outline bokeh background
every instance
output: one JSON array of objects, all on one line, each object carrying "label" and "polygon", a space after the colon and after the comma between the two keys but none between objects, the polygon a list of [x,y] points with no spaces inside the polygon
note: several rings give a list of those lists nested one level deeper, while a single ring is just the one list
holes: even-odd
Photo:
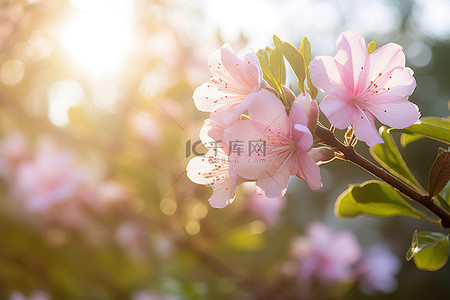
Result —
[{"label": "bokeh background", "polygon": [[[450,266],[435,272],[418,271],[412,262],[403,261],[414,230],[440,230],[430,225],[405,217],[379,219],[366,217],[347,220],[337,219],[333,213],[334,199],[352,183],[360,183],[371,177],[355,166],[337,160],[321,167],[324,188],[313,192],[299,178],[292,178],[285,199],[255,199],[252,187],[246,186],[238,190],[235,202],[225,209],[212,209],[207,201],[212,190],[193,184],[186,176],[185,168],[193,153],[189,145],[198,140],[198,133],[207,115],[196,110],[192,100],[193,89],[209,79],[207,59],[212,51],[228,42],[237,53],[271,46],[273,33],[297,47],[304,35],[310,39],[313,55],[335,55],[335,40],[342,31],[352,29],[380,45],[393,41],[404,47],[408,64],[415,72],[418,87],[410,99],[419,106],[423,116],[448,117],[450,49],[450,0],[385,1],[239,0],[108,0],[2,0],[0,7],[0,299],[303,299],[414,299],[427,298],[444,299],[450,297]],[[385,274],[392,293],[367,292],[356,275],[332,283],[316,278],[307,286],[302,284],[298,269],[301,264],[295,241],[307,237],[307,227],[314,222],[324,223],[334,233],[345,231],[356,240],[363,254],[376,245],[384,245],[396,258],[378,265],[399,265]],[[404,149],[405,159],[418,179],[424,184],[440,143],[420,139]],[[368,152],[362,144],[357,148],[368,157]]]}]

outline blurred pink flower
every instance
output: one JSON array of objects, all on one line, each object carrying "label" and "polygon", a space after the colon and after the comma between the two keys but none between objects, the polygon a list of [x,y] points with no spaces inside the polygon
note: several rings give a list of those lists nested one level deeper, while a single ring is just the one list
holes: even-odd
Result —
[{"label": "blurred pink flower", "polygon": [[264,195],[257,194],[255,190],[253,185],[252,191],[248,193],[247,209],[265,222],[269,226],[275,226],[278,224],[280,213],[286,204],[286,199],[283,197],[279,197],[269,198]]},{"label": "blurred pink flower", "polygon": [[43,212],[49,209],[54,205],[62,202],[74,196],[82,181],[84,172],[81,168],[76,165],[75,156],[71,151],[64,149],[60,149],[51,141],[47,139],[43,139],[39,142],[37,152],[33,160],[22,163],[18,168],[17,177],[15,184],[15,191],[17,195],[25,200],[25,205],[27,209],[33,212]]},{"label": "blurred pink flower", "polygon": [[395,276],[400,271],[401,265],[399,259],[384,245],[377,245],[370,248],[368,252],[364,256],[357,266],[357,272],[359,275],[359,285],[362,291],[366,294],[372,294],[378,291],[389,293],[394,291],[397,286],[397,282]]},{"label": "blurred pink flower", "polygon": [[361,249],[355,237],[352,233],[347,231],[333,232],[323,224],[318,223],[314,223],[307,228],[307,236],[301,237],[294,241],[292,248],[293,255],[298,264],[298,270],[299,278],[303,283],[308,283],[315,279],[327,284],[337,283],[342,281],[351,280],[354,275],[353,268],[355,264],[361,257]]},{"label": "blurred pink flower", "polygon": [[[288,178],[292,175],[296,175],[306,180],[311,189],[319,189],[322,185],[319,168],[308,152],[313,144],[313,138],[308,126],[307,116],[299,99],[293,103],[292,108],[288,116],[284,106],[278,98],[270,92],[263,90],[246,97],[252,100],[248,109],[250,120],[238,120],[225,129],[224,139],[228,145],[238,142],[242,142],[240,149],[230,149],[235,152],[231,155],[231,170],[240,176],[249,180],[255,180],[258,191],[271,198],[283,196],[287,189]],[[252,147],[252,142],[264,147]],[[301,97],[309,98],[309,95],[305,94]]]},{"label": "blurred pink flower", "polygon": [[312,80],[315,85],[325,91],[329,95],[321,102],[320,107],[329,120],[336,128],[344,129],[351,125],[354,129],[356,137],[371,146],[383,142],[375,126],[374,117],[382,123],[394,128],[403,128],[419,122],[420,114],[416,105],[408,101],[408,96],[412,94],[416,86],[416,82],[411,69],[405,67],[405,56],[400,46],[394,43],[387,44],[368,55],[364,39],[358,34],[349,30],[341,34],[337,42],[337,53],[334,57],[326,56],[321,56],[314,58],[310,65],[310,71]]},{"label": "blurred pink flower", "polygon": [[94,187],[84,188],[79,192],[78,197],[82,203],[97,213],[102,214],[106,213],[112,209],[120,210],[128,208],[130,197],[130,192],[123,185],[116,181],[112,180],[104,180],[96,183]]},{"label": "blurred pink flower", "polygon": [[0,175],[10,179],[14,176],[17,166],[28,158],[29,155],[28,150],[28,146],[26,141],[22,133],[16,131],[8,134],[5,138],[0,144]]},{"label": "blurred pink flower", "polygon": [[156,121],[147,114],[142,112],[135,115],[133,119],[133,126],[135,131],[140,139],[146,143],[150,145],[156,144],[160,142],[161,138],[161,130],[158,125]]},{"label": "blurred pink flower", "polygon": [[117,229],[115,235],[116,242],[131,256],[134,258],[143,258],[147,252],[146,249],[148,237],[148,231],[146,227],[139,223],[131,221],[126,221],[121,223]]},{"label": "blurred pink flower", "polygon": [[224,121],[228,124],[238,119],[244,111],[246,111],[251,102],[252,98],[247,97],[247,96],[260,90],[262,76],[258,59],[254,53],[249,53],[245,55],[244,59],[240,59],[230,48],[225,46],[214,52],[209,58],[209,66],[211,74],[210,82],[205,83],[196,89],[193,96],[195,104],[200,111],[211,112],[225,112],[222,117]]},{"label": "blurred pink flower", "polygon": [[175,300],[179,299],[178,297],[170,295],[162,295],[157,293],[146,291],[138,291],[132,296],[132,300]]},{"label": "blurred pink flower", "polygon": [[10,293],[9,300],[49,300],[51,299],[49,295],[47,293],[40,291],[35,292],[28,297],[27,297],[21,293],[16,291],[11,294]]}]

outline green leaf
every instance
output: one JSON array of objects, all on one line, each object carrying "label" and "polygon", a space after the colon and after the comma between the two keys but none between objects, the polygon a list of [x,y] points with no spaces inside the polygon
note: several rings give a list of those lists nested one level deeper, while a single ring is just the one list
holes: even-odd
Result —
[{"label": "green leaf", "polygon": [[273,41],[276,48],[281,48],[282,44],[282,43],[281,39],[278,36],[274,34],[273,37]]},{"label": "green leaf", "polygon": [[428,190],[431,197],[438,195],[444,188],[447,184],[450,179],[450,151],[444,151],[438,155],[430,171]]},{"label": "green leaf", "polygon": [[407,250],[406,258],[407,260],[414,259],[417,268],[424,270],[433,271],[437,270],[444,266],[448,258],[449,244],[448,235],[437,232],[421,232],[417,233],[417,229],[413,235],[411,247]]},{"label": "green leaf", "polygon": [[309,93],[312,99],[314,99],[316,98],[318,93],[318,89],[313,85],[310,74],[309,70],[309,66],[306,71],[307,75],[307,83],[309,91]]},{"label": "green leaf", "polygon": [[304,83],[306,76],[305,63],[304,59],[302,55],[295,47],[290,44],[286,42],[282,42],[282,52],[283,54],[286,58],[294,71],[298,79],[298,84],[300,92],[303,93],[305,92]]},{"label": "green leaf", "polygon": [[390,135],[386,127],[382,126],[379,131],[381,136],[384,141],[384,144],[378,144],[370,148],[370,152],[377,162],[392,173],[406,182],[413,185],[418,188],[422,190],[421,186],[411,172],[407,166],[400,153],[393,139]]},{"label": "green leaf", "polygon": [[280,48],[274,48],[271,52],[269,57],[270,61],[270,67],[273,75],[276,81],[278,82],[279,86],[284,83],[283,80],[285,80],[286,76],[286,72],[284,63],[284,59],[282,55],[282,52]]},{"label": "green leaf", "polygon": [[443,189],[440,193],[440,194],[435,197],[435,198],[439,203],[445,210],[450,211],[450,181]]},{"label": "green leaf", "polygon": [[375,41],[371,41],[368,45],[367,48],[368,54],[369,54],[375,51],[377,47],[377,46]]},{"label": "green leaf", "polygon": [[303,56],[306,66],[309,66],[309,64],[311,60],[311,46],[306,36],[305,36],[302,41],[300,49],[300,52]]},{"label": "green leaf", "polygon": [[414,208],[404,199],[398,194],[396,190],[389,185],[379,181],[368,181],[358,186],[351,186],[338,197],[335,206],[335,214],[339,217],[353,217],[361,215],[368,215],[384,217],[391,216],[407,215],[416,218],[420,218],[436,222]]},{"label": "green leaf", "polygon": [[430,117],[425,117],[420,119],[422,123],[420,124],[415,124],[403,129],[394,129],[397,131],[404,133],[401,138],[401,143],[404,148],[408,143],[417,140],[423,137],[427,137],[433,139],[449,144],[450,144],[450,121],[444,118]]},{"label": "green leaf", "polygon": [[258,50],[257,56],[260,63],[260,66],[263,73],[263,77],[266,82],[273,88],[278,92],[281,94],[281,88],[277,81],[272,73],[268,60],[264,57],[264,54],[260,54]]}]

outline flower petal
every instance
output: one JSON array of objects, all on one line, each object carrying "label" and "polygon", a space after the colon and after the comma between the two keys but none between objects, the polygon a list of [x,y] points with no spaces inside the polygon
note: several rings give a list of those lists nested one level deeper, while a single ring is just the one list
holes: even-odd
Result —
[{"label": "flower petal", "polygon": [[193,96],[194,102],[198,110],[206,112],[213,112],[217,110],[227,111],[232,109],[235,102],[243,98],[240,96],[232,96],[224,93],[215,85],[208,82],[203,84],[199,87],[195,89]]},{"label": "flower petal", "polygon": [[368,55],[365,44],[364,39],[357,33],[352,31],[348,31],[341,34],[338,39],[336,47],[337,49],[337,53],[335,56],[335,60],[344,66],[345,72],[341,70],[341,76],[343,77],[343,81],[348,91],[353,92],[358,82],[360,74],[363,70],[362,67],[364,67],[366,59]]},{"label": "flower petal", "polygon": [[395,68],[400,66],[405,68],[405,56],[400,45],[394,43],[390,43],[383,46],[372,53],[368,56],[369,66],[368,70],[364,70],[368,73],[367,80],[374,80],[378,77],[380,73],[383,74]]},{"label": "flower petal", "polygon": [[337,91],[344,89],[345,87],[340,74],[337,67],[336,62],[334,58],[329,56],[318,56],[313,59],[310,63],[309,69],[310,71],[311,79],[314,85],[329,94],[331,94]]},{"label": "flower petal", "polygon": [[248,61],[240,59],[239,57],[235,55],[233,51],[222,46],[221,50],[221,59],[224,66],[226,70],[236,82],[240,83],[243,89],[248,91],[248,93],[254,92],[255,90],[259,89],[260,83],[260,72],[258,68],[253,64]]},{"label": "flower petal", "polygon": [[235,197],[235,186],[232,184],[228,183],[218,184],[214,185],[212,194],[208,201],[213,208],[223,208],[229,205],[234,201]]},{"label": "flower petal", "polygon": [[293,129],[292,132],[292,137],[296,144],[296,148],[298,152],[299,151],[303,152],[307,151],[312,147],[313,143],[313,137],[309,129],[305,125],[299,124],[295,124]]},{"label": "flower petal", "polygon": [[289,117],[292,120],[291,123],[299,124],[303,124],[302,119],[298,120],[292,119],[295,117],[297,118],[298,113],[296,113],[291,117],[293,111],[298,110],[296,103],[298,103],[302,106],[305,113],[306,113],[307,125],[311,132],[313,132],[317,125],[319,109],[316,101],[312,100],[309,94],[303,93],[298,96],[294,102],[290,112]]},{"label": "flower petal", "polygon": [[327,96],[320,104],[319,106],[322,111],[328,119],[332,125],[339,129],[344,129],[351,125],[351,122],[354,108],[347,100],[345,95],[342,93],[336,93]]},{"label": "flower petal", "polygon": [[290,169],[290,164],[286,163],[278,170],[274,173],[266,172],[266,177],[258,179],[256,182],[256,186],[262,190],[263,190],[265,195],[270,198],[280,197],[286,194],[288,181],[291,174]]},{"label": "flower petal", "polygon": [[254,97],[248,109],[250,119],[254,121],[259,123],[268,129],[269,127],[274,130],[277,130],[281,132],[286,134],[289,130],[288,125],[288,117],[285,108],[280,99],[270,92],[265,90],[261,90],[260,92],[250,95],[250,96]]},{"label": "flower petal", "polygon": [[258,130],[255,126],[255,122],[248,120],[240,120],[235,122],[225,130],[224,135],[225,142],[230,150],[230,162],[230,168],[240,176],[249,179],[258,179],[264,171],[267,165],[264,153],[258,153],[255,151],[251,151],[250,147],[252,142],[266,143],[266,137],[262,132],[262,130]]},{"label": "flower petal", "polygon": [[353,126],[356,137],[360,140],[365,142],[370,147],[375,146],[373,145],[380,143],[384,143],[378,132],[375,126],[374,119],[373,115],[368,111],[364,111],[361,109],[355,109],[353,112]]},{"label": "flower petal", "polygon": [[377,102],[366,105],[366,106],[375,117],[382,123],[391,127],[401,129],[409,126],[414,124],[418,122],[420,117],[420,113],[418,107],[413,103],[403,98],[392,96],[386,96],[381,99],[377,99]]},{"label": "flower petal", "polygon": [[322,182],[320,173],[320,169],[314,160],[307,152],[297,151],[297,157],[300,173],[307,183],[312,190],[316,190],[322,188]]}]

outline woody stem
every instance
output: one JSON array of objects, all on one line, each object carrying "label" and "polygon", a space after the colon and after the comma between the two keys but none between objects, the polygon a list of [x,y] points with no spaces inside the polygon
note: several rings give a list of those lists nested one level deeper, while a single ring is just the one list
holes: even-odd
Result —
[{"label": "woody stem", "polygon": [[395,188],[403,194],[427,208],[441,219],[440,223],[443,228],[450,228],[450,213],[448,212],[435,202],[433,200],[429,195],[423,195],[388,172],[380,167],[377,166],[356,152],[352,145],[345,145],[338,140],[330,130],[318,125],[315,131],[315,135],[321,139],[323,143],[335,148],[344,154],[338,157],[340,158],[352,162]]}]

